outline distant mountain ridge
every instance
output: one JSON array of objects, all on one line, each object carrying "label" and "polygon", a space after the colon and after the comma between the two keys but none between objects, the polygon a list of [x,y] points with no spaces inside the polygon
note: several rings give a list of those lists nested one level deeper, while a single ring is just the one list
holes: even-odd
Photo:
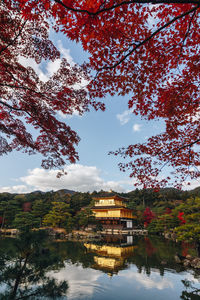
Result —
[{"label": "distant mountain ridge", "polygon": [[29,193],[32,194],[37,194],[41,193],[39,194],[44,194],[50,192],[55,193],[68,194],[72,195],[76,193],[78,193],[72,190],[64,189],[59,189],[61,190],[53,191],[53,190],[45,192],[38,190],[31,192]]},{"label": "distant mountain ridge", "polygon": [[72,195],[76,193],[78,193],[72,190],[64,189],[62,189],[60,190],[55,191],[58,193],[64,194],[63,193]]},{"label": "distant mountain ridge", "polygon": [[[165,197],[172,196],[172,195],[176,198],[180,198],[184,195],[186,199],[186,197],[195,196],[200,197],[200,187],[197,187],[191,190],[179,190],[175,188],[171,187],[166,187],[168,188],[161,188],[158,192],[158,193],[153,191],[153,189],[149,189],[143,190],[136,189],[128,192],[121,192],[109,191],[111,192],[100,190],[102,191],[95,191],[88,193],[94,197],[102,197],[115,195],[119,195],[125,197],[131,198],[131,197],[136,195],[136,193],[145,193],[147,197],[150,194],[159,194],[164,196]],[[59,189],[61,190],[53,191],[55,190],[50,190],[46,192],[40,190],[36,190],[32,192],[26,193],[17,193],[5,192],[1,192],[0,195],[31,195],[33,196],[39,194],[43,195],[48,194],[56,194],[62,197],[66,195],[71,196],[77,194],[88,194],[84,192],[80,192],[68,189]]]}]

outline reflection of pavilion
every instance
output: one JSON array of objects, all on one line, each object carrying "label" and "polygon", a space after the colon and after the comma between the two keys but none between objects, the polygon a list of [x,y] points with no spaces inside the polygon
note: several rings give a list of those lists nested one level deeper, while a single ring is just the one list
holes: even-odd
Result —
[{"label": "reflection of pavilion", "polygon": [[95,262],[92,268],[96,269],[101,270],[112,276],[113,274],[117,274],[119,271],[127,268],[126,259],[127,258],[133,254],[134,250],[138,246],[132,246],[134,245],[129,246],[107,245],[99,245],[95,244],[85,243],[84,246],[89,250],[87,251],[92,252],[96,254],[94,257],[94,262]]},{"label": "reflection of pavilion", "polygon": [[114,244],[118,246],[120,245],[121,247],[131,245],[133,244],[133,235],[128,236],[128,235],[117,234],[113,235],[107,234],[109,235],[103,235],[103,240],[105,243],[106,244],[112,244],[112,245]]}]

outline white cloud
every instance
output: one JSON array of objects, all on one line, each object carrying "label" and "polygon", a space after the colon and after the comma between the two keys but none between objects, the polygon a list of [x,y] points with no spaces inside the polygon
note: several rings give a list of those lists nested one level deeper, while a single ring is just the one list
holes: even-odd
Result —
[{"label": "white cloud", "polygon": [[191,273],[187,273],[185,276],[185,279],[190,281],[192,283],[198,283],[196,284],[200,283],[200,278],[195,278]]},{"label": "white cloud", "polygon": [[12,186],[0,187],[0,193],[8,192],[11,193],[22,193],[31,192],[32,190],[25,185],[15,185],[17,186]]},{"label": "white cloud", "polygon": [[184,181],[182,184],[183,190],[191,190],[196,188],[200,186],[200,180],[191,180],[193,181],[189,180],[191,181]]},{"label": "white cloud", "polygon": [[[24,57],[20,56],[19,61],[23,66],[28,67],[28,66],[32,67],[39,77],[40,80],[44,82],[48,81],[51,76],[56,72],[57,72],[60,66],[61,62],[61,58],[63,58],[65,58],[72,67],[75,63],[70,53],[70,49],[65,48],[63,45],[61,40],[57,40],[57,47],[60,52],[61,56],[62,57],[53,61],[49,61],[45,64],[47,65],[37,64],[34,59],[28,59]],[[74,110],[71,116],[63,113],[59,111],[58,113],[60,117],[64,119],[68,118],[72,118],[74,116],[80,116],[79,112]],[[80,83],[76,83],[73,87],[75,89],[85,88],[88,84],[89,83],[87,80],[83,79]]]},{"label": "white cloud", "polygon": [[198,110],[192,118],[192,121],[195,122],[200,120],[200,110]]},{"label": "white cloud", "polygon": [[[60,51],[61,57],[61,58],[65,58],[68,62],[69,64],[73,66],[75,64],[71,55],[70,54],[70,49],[64,48],[64,47],[61,40],[58,40],[58,50]],[[57,59],[54,61],[49,61],[47,64],[46,68],[48,76],[49,77],[53,75],[59,68],[61,63],[61,59]]]},{"label": "white cloud", "polygon": [[72,115],[65,114],[61,111],[58,112],[58,114],[61,118],[66,119],[70,119],[75,116],[81,117],[81,116],[77,110],[74,110],[72,114]]},{"label": "white cloud", "polygon": [[[16,180],[20,184],[11,186],[0,186],[0,192],[21,193],[26,193],[31,192],[35,190],[40,190],[45,192],[51,190],[68,189],[76,191],[84,192],[88,192],[104,190],[106,191],[113,190],[117,192],[128,192],[134,190],[134,185],[138,180],[135,178],[129,178],[122,180],[107,180],[107,181],[103,178],[101,170],[94,166],[86,166],[79,164],[73,164],[65,167],[66,175],[61,176],[61,178],[57,178],[58,170],[45,170],[41,168],[36,168],[29,170],[27,175],[20,178]],[[187,182],[183,182],[183,189],[188,190],[193,189],[200,186],[200,182],[197,180],[193,181],[190,181],[190,185],[187,185]],[[160,177],[160,181],[161,179],[164,177]],[[138,188],[142,188],[139,185]]]},{"label": "white cloud", "polygon": [[121,114],[117,114],[116,116],[118,120],[119,120],[121,125],[124,125],[129,122],[131,117],[132,111],[128,110],[126,110]]},{"label": "white cloud", "polygon": [[[40,79],[41,80],[45,82],[59,69],[61,63],[61,59],[57,59],[53,61],[48,61],[45,67],[45,68],[42,69],[41,64],[37,64],[34,59],[26,58],[21,56],[19,57],[19,61],[23,66],[27,67],[29,66],[33,68],[38,75]],[[70,54],[70,49],[65,48],[63,45],[61,40],[58,40],[58,45],[57,47],[60,52],[61,56],[61,58],[63,58],[67,59],[67,60],[70,65],[74,65],[74,62],[72,57]]]},{"label": "white cloud", "polygon": [[85,166],[78,164],[73,164],[65,167],[65,171],[67,172],[67,175],[63,175],[60,179],[56,177],[58,170],[45,170],[41,168],[36,168],[28,171],[28,175],[19,178],[18,181],[23,184],[17,186],[5,187],[0,187],[0,191],[15,192],[29,192],[35,190],[39,190],[44,191],[64,189],[64,188],[76,191],[85,192],[97,190],[98,191],[102,189],[106,191],[111,190],[121,192],[125,191],[124,185],[128,186],[129,189],[131,189],[130,179],[126,180],[118,181],[105,181],[101,176],[101,171],[97,167],[93,166]]},{"label": "white cloud", "polygon": [[34,70],[39,77],[40,79],[41,80],[45,82],[49,79],[48,73],[45,74],[42,70],[41,67],[41,65],[36,63],[34,59],[30,58],[26,58],[21,56],[19,58],[19,63],[23,65],[24,67],[28,67],[28,66],[34,69]]},{"label": "white cloud", "polygon": [[134,132],[138,132],[142,130],[141,129],[142,125],[136,123],[136,124],[133,125],[133,130]]},{"label": "white cloud", "polygon": [[173,286],[173,282],[166,278],[162,277],[159,276],[161,275],[155,272],[152,272],[150,277],[145,274],[133,272],[132,270],[127,270],[129,271],[124,271],[124,273],[122,273],[119,275],[126,278],[126,280],[130,280],[131,282],[136,281],[137,283],[137,287],[139,288],[143,288],[150,289],[155,288],[159,290],[162,290],[166,288],[170,288],[173,289],[174,285]]},{"label": "white cloud", "polygon": [[55,278],[59,281],[65,280],[67,281],[69,285],[69,289],[67,291],[67,299],[78,299],[92,297],[93,293],[97,290],[101,290],[101,286],[98,282],[98,280],[102,273],[96,270],[90,269],[84,269],[80,266],[70,265],[72,264],[66,264],[64,269],[60,270],[59,273],[50,273],[51,276]]},{"label": "white cloud", "polygon": [[75,63],[70,53],[70,49],[64,47],[61,40],[58,40],[58,48],[61,54],[61,57],[66,58],[70,65],[74,65]]}]

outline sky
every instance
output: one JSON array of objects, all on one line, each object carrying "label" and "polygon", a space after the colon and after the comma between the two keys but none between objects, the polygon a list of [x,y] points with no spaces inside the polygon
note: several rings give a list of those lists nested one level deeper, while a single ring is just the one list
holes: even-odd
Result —
[{"label": "sky", "polygon": [[[66,117],[62,115],[57,116],[73,128],[77,132],[81,139],[77,149],[80,159],[78,163],[71,165],[67,164],[65,168],[67,175],[57,178],[57,170],[45,170],[41,168],[42,155],[29,155],[14,151],[8,155],[0,156],[1,167],[0,178],[0,192],[23,193],[31,192],[37,190],[46,191],[63,189],[68,189],[83,192],[87,192],[98,191],[102,189],[107,191],[112,190],[119,192],[126,192],[135,189],[134,185],[135,179],[129,177],[129,173],[124,173],[119,170],[118,163],[123,162],[123,158],[108,155],[108,151],[114,151],[123,146],[127,146],[139,142],[144,142],[147,138],[164,130],[163,122],[141,120],[139,116],[134,116],[128,108],[128,103],[129,97],[128,96],[109,96],[105,98],[106,112],[92,110],[82,116],[78,116],[75,112],[74,116]],[[51,33],[51,38],[60,51],[62,57],[66,57],[71,64],[76,63],[80,64],[87,60],[88,56],[82,49],[80,44],[73,43],[61,34]],[[31,65],[39,75],[42,80],[46,80],[59,66],[60,60],[46,64],[38,65],[33,61],[20,58],[20,62],[26,66]],[[190,188],[194,188],[200,184],[199,182],[194,182]]]}]

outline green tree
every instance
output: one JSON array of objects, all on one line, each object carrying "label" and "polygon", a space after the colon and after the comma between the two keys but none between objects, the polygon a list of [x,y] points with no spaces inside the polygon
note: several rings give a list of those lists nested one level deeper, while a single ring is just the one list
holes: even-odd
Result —
[{"label": "green tree", "polygon": [[177,239],[181,241],[194,242],[196,242],[198,245],[200,242],[200,225],[194,223],[192,224],[185,224],[180,226],[175,229],[175,231],[177,235]]},{"label": "green tree", "polygon": [[153,234],[157,234],[162,233],[171,229],[173,230],[175,227],[179,225],[179,221],[177,217],[169,214],[165,214],[161,216],[160,216],[156,219],[152,220],[148,227],[148,232]]},{"label": "green tree", "polygon": [[52,208],[49,212],[49,213],[45,215],[43,219],[43,223],[45,226],[60,227],[65,227],[67,219],[67,217],[68,219],[71,215],[69,211],[69,204],[62,202],[52,202],[53,207]]},{"label": "green tree", "polygon": [[74,227],[75,229],[76,223],[76,218],[75,218],[71,216],[70,216],[66,219],[66,223],[65,228],[67,231],[67,232],[71,232]]},{"label": "green tree", "polygon": [[17,202],[22,204],[23,203],[27,201],[26,196],[25,194],[19,194],[15,195],[13,199],[17,201]]},{"label": "green tree", "polygon": [[174,209],[174,212],[182,211],[187,216],[193,213],[196,213],[200,211],[200,197],[191,198],[193,197],[190,198],[186,200],[186,201],[182,203]]},{"label": "green tree", "polygon": [[200,198],[198,197],[192,198],[192,197],[178,206],[173,210],[173,214],[178,214],[178,212],[183,212],[184,214],[184,219],[186,220],[186,224],[184,224],[175,228],[175,232],[177,235],[177,240],[182,241],[195,242],[197,246],[197,250],[200,256],[200,212],[199,214],[200,208]]},{"label": "green tree", "polygon": [[22,211],[21,205],[22,204],[17,201],[18,200],[12,199],[8,201],[1,201],[0,204],[0,213],[2,217],[1,229],[3,228],[6,223],[6,226],[11,227],[13,224],[14,219],[16,214]]},{"label": "green tree", "polygon": [[77,193],[71,196],[70,204],[70,208],[74,210],[74,212],[76,212],[80,210],[82,208],[89,205],[92,201],[92,196],[88,193]]},{"label": "green tree", "polygon": [[91,209],[89,207],[87,208],[86,208],[82,210],[76,215],[75,220],[76,218],[77,222],[76,225],[77,223],[78,228],[81,227],[85,228],[86,227],[91,223],[95,223],[95,217]]},{"label": "green tree", "polygon": [[50,202],[47,202],[43,200],[39,199],[40,200],[35,200],[32,207],[32,213],[35,217],[39,218],[40,222],[40,227],[42,224],[42,220],[43,218],[48,212],[51,207],[51,206]]},{"label": "green tree", "polygon": [[36,218],[32,213],[28,212],[21,212],[17,214],[16,215],[13,223],[14,227],[22,231],[25,230],[32,228],[37,227],[39,226],[39,222],[40,222],[39,218]]}]

